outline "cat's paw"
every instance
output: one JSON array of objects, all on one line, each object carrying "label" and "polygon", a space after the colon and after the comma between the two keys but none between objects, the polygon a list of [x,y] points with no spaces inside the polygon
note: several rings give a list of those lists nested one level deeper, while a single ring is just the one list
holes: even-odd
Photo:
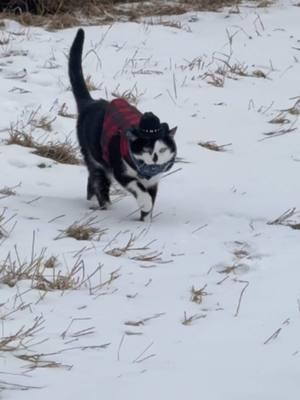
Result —
[{"label": "cat's paw", "polygon": [[101,202],[101,204],[99,206],[100,209],[103,210],[107,210],[111,208],[111,202],[109,201],[103,201],[105,202]]},{"label": "cat's paw", "polygon": [[141,221],[146,222],[150,222],[152,218],[152,212],[147,212],[141,211],[140,220]]}]

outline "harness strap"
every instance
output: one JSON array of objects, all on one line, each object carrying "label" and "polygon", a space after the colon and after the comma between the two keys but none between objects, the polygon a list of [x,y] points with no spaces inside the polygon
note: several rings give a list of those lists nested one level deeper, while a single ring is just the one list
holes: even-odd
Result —
[{"label": "harness strap", "polygon": [[127,140],[126,133],[128,130],[138,126],[142,115],[136,108],[129,104],[126,100],[122,99],[116,99],[111,101],[106,111],[104,119],[102,136],[101,141],[103,157],[107,164],[109,165],[109,148],[110,142],[115,135],[120,135],[120,148],[121,156],[127,160],[130,160],[128,138]]}]

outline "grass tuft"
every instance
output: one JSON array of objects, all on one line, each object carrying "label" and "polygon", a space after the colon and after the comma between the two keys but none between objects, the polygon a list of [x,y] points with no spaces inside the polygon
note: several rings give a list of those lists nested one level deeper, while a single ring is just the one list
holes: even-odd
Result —
[{"label": "grass tuft", "polygon": [[33,147],[35,148],[33,153],[42,157],[48,158],[60,163],[64,164],[77,165],[81,164],[81,160],[78,156],[78,150],[77,145],[74,144],[70,139],[66,138],[64,142],[57,141],[55,142],[49,142],[45,144],[42,144],[35,142]]},{"label": "grass tuft", "polygon": [[119,90],[119,85],[117,86],[115,90],[111,93],[113,97],[118,98],[122,98],[134,105],[137,105],[144,94],[144,92],[139,92],[137,88],[137,87],[136,83],[131,89],[128,89],[124,91],[123,92]]},{"label": "grass tuft", "polygon": [[64,230],[61,233],[56,239],[60,239],[68,237],[73,238],[77,240],[94,240],[99,241],[103,234],[107,233],[107,228],[101,228],[95,225],[97,221],[95,217],[92,217],[84,221],[76,221]]},{"label": "grass tuft", "polygon": [[192,285],[191,292],[191,301],[197,303],[197,304],[201,304],[203,302],[203,298],[209,294],[205,291],[205,290],[207,286],[208,285],[204,285],[203,287],[199,289],[195,289],[194,285],[193,287]]}]

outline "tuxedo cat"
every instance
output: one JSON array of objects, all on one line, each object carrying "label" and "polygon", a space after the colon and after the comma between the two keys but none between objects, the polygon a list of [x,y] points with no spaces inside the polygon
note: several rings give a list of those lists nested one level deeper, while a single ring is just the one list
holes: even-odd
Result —
[{"label": "tuxedo cat", "polygon": [[151,216],[157,192],[159,177],[173,166],[176,155],[176,147],[174,136],[177,128],[169,129],[168,123],[160,123],[159,118],[150,112],[142,113],[123,99],[116,99],[110,102],[103,100],[95,100],[91,97],[84,80],[82,69],[82,54],[84,38],[84,31],[79,29],[70,50],[69,63],[69,75],[73,93],[76,101],[78,110],[77,133],[79,143],[89,174],[87,189],[87,198],[91,199],[95,194],[101,209],[105,209],[110,203],[109,192],[112,176],[136,198],[140,212],[140,219],[144,220],[146,216]]}]

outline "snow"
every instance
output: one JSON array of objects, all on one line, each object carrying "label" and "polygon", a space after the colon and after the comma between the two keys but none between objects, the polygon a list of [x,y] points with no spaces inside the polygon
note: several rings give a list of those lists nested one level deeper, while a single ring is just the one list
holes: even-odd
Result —
[{"label": "snow", "polygon": [[[111,26],[86,27],[84,71],[100,89],[93,91],[93,97],[112,98],[112,92],[131,90],[139,97],[138,106],[142,111],[153,111],[172,126],[178,125],[176,138],[181,161],[173,169],[181,169],[162,179],[152,223],[137,222],[136,204],[132,196],[114,193],[111,211],[94,210],[85,198],[87,173],[83,165],[66,165],[32,154],[32,149],[0,143],[0,188],[16,186],[14,196],[0,195],[0,206],[3,211],[2,226],[8,234],[1,239],[0,260],[17,267],[37,257],[46,248],[46,257],[58,256],[56,271],[66,275],[79,262],[86,276],[78,289],[45,291],[32,288],[32,279],[19,279],[12,288],[1,281],[0,310],[1,325],[0,352],[0,387],[4,387],[2,399],[90,399],[193,399],[226,400],[295,399],[299,398],[300,346],[299,231],[288,226],[269,223],[289,209],[296,209],[289,222],[297,223],[300,194],[298,182],[300,152],[299,123],[297,113],[284,112],[288,124],[272,124],[268,122],[282,111],[293,107],[299,97],[300,78],[300,8],[287,1],[260,10],[248,5],[240,6],[240,13],[196,13],[164,18],[181,24],[182,29],[151,23],[116,23]],[[8,137],[10,124],[27,120],[33,111],[54,121],[50,132],[35,128],[32,133],[38,141],[75,140],[75,120],[57,114],[64,102],[70,114],[76,112],[67,74],[67,56],[76,28],[50,32],[40,28],[26,28],[7,20],[0,37],[9,43],[0,46],[1,111],[0,136],[4,140]],[[99,240],[79,241],[72,238],[56,238],[75,221],[86,221],[91,217],[99,228],[106,230]],[[226,71],[223,87],[212,86],[210,73],[227,66],[224,62],[246,66],[248,75],[258,70],[267,77],[242,76]],[[29,329],[37,318],[41,318],[41,327],[10,351],[1,351],[1,341],[24,327]],[[200,142],[215,141],[218,145],[231,144],[218,152],[199,146]],[[17,357],[42,354],[37,365]],[[289,128],[297,129],[279,136],[263,134]],[[201,289],[199,303],[192,301],[192,289]],[[10,390],[8,383],[22,385],[24,390]],[[133,238],[132,250],[119,251]],[[146,255],[154,258],[150,262],[135,258]],[[190,61],[201,58],[200,67]],[[53,273],[45,271],[50,281]]]}]

